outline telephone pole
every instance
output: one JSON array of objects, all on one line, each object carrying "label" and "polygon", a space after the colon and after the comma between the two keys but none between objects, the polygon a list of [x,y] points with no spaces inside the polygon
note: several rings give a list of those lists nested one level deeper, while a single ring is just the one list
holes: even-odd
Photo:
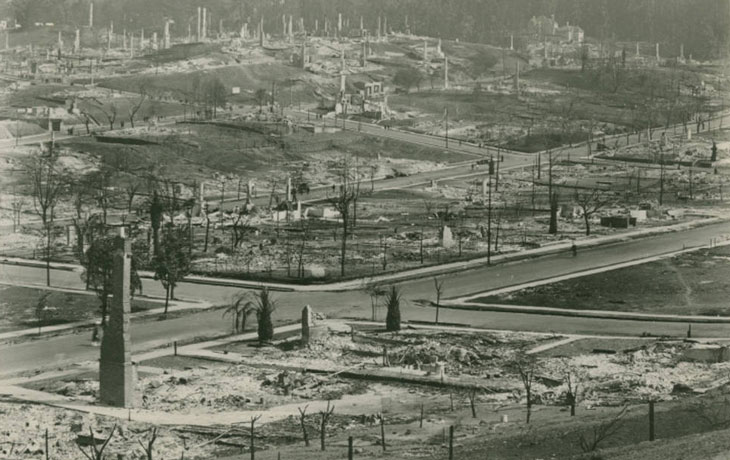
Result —
[{"label": "telephone pole", "polygon": [[488,265],[491,265],[491,238],[492,204],[492,196],[491,173],[488,177],[488,216],[487,237],[488,241],[487,254],[487,261]]},{"label": "telephone pole", "polygon": [[445,137],[445,148],[448,149],[448,108],[446,108],[445,111],[445,122],[446,126]]}]

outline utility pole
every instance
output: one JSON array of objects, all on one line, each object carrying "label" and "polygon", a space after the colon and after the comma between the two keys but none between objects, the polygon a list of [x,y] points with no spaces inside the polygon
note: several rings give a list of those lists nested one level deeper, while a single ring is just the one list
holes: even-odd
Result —
[{"label": "utility pole", "polygon": [[448,149],[448,125],[448,108],[446,108],[445,111],[445,121],[446,125],[445,138],[445,148]]},{"label": "utility pole", "polygon": [[492,210],[492,196],[491,175],[488,175],[488,218],[487,237],[488,241],[487,248],[487,261],[488,265],[491,265],[491,232]]},{"label": "utility pole", "polygon": [[497,150],[497,162],[496,166],[495,187],[495,192],[498,192],[499,188],[499,174],[501,159],[501,150],[499,147]]},{"label": "utility pole", "polygon": [[663,148],[660,144],[660,153],[661,151],[660,160],[660,186],[659,205],[661,206],[663,205],[664,185],[664,177],[665,173],[664,162],[664,155]]}]

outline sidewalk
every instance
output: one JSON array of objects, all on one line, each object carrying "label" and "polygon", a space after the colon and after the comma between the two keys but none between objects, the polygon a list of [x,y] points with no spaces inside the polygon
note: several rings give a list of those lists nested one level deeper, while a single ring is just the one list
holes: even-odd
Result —
[{"label": "sidewalk", "polygon": [[[0,381],[0,394],[19,401],[27,401],[80,412],[161,425],[187,425],[206,426],[229,425],[246,422],[253,416],[263,415],[259,423],[264,424],[284,419],[293,415],[298,415],[298,409],[303,403],[291,403],[263,410],[242,410],[213,413],[180,414],[140,409],[130,409],[101,406],[76,401],[72,398],[52,393],[27,389],[20,386],[27,383],[54,378],[66,377],[95,370],[97,366],[96,362],[86,362],[68,370],[51,370],[47,372],[26,377],[16,377]],[[178,347],[178,355],[196,357],[204,359],[208,356],[207,349],[234,342],[255,339],[255,331],[229,337]],[[531,335],[556,338],[554,340],[531,349],[527,353],[534,354],[581,339],[599,338],[636,339],[636,337],[613,337],[573,334],[555,336],[549,333],[525,333]],[[337,401],[338,413],[345,414],[358,414],[362,412],[361,405],[372,407],[373,399],[372,395],[348,395]],[[488,332],[509,333],[514,331],[479,329],[471,327],[407,324],[403,327],[428,330],[438,330],[448,332]],[[137,363],[156,358],[173,355],[175,351],[170,347],[133,355],[133,361]],[[326,400],[307,400],[310,411],[324,410],[327,404]],[[275,328],[275,333],[279,334],[301,330],[300,323]],[[237,359],[236,354],[226,355],[215,353],[213,359],[235,363]],[[347,324],[370,325],[381,325],[368,321],[346,321]],[[137,368],[144,369],[144,365]]]},{"label": "sidewalk", "polygon": [[[730,324],[730,317],[672,315],[649,313],[623,312],[602,310],[581,310],[534,306],[527,306],[473,302],[475,299],[498,295],[549,284],[643,264],[686,253],[696,251],[702,247],[696,247],[638,259],[622,263],[609,265],[559,276],[482,292],[442,302],[439,306],[446,308],[471,310],[519,313],[604,319],[668,322],[697,323]],[[730,246],[730,240],[725,240],[711,247]]]},{"label": "sidewalk", "polygon": [[[97,366],[96,362],[85,362],[71,369],[65,370],[54,370],[26,377],[15,377],[0,381],[0,395],[20,401],[27,401],[75,411],[112,417],[122,420],[130,420],[160,425],[184,425],[207,426],[232,425],[249,421],[251,417],[261,415],[261,425],[298,415],[298,407],[302,406],[302,402],[285,404],[267,409],[251,410],[237,410],[225,412],[185,414],[139,409],[114,408],[76,401],[72,398],[52,393],[27,389],[19,386],[32,382],[54,378],[66,377],[95,370]],[[473,333],[488,332],[507,333],[514,332],[544,337],[554,337],[555,340],[539,345],[529,350],[527,354],[535,354],[582,339],[607,338],[620,340],[627,339],[634,340],[638,337],[604,336],[573,334],[527,333],[515,331],[494,330],[455,326],[404,324],[404,327],[427,330],[437,330],[447,332],[469,332]],[[195,357],[235,363],[240,361],[235,353],[227,355],[206,352],[207,349],[234,342],[255,339],[255,331],[230,337],[178,347],[178,355]],[[358,414],[362,412],[362,406],[372,407],[373,397],[370,393],[361,395],[347,395],[337,401],[338,414]],[[156,358],[173,355],[174,351],[170,346],[148,352],[134,355],[133,361],[137,363]],[[324,409],[328,402],[324,400],[307,400],[310,410],[314,412]],[[275,333],[279,334],[301,330],[299,323],[276,328]],[[347,324],[368,325],[380,325],[369,321],[346,321]],[[147,372],[157,372],[152,369],[138,366],[139,371],[143,369]],[[716,339],[694,339],[699,342],[716,341]],[[327,368],[326,373],[333,371]]]},{"label": "sidewalk", "polygon": [[[31,336],[36,337],[45,336],[50,334],[98,325],[100,320],[96,319],[75,322],[50,326],[42,326],[40,335],[37,327],[0,333],[0,342],[8,340]],[[206,301],[176,299],[170,301],[168,313],[173,313],[190,310],[206,310],[216,306]],[[0,281],[0,285],[4,285],[34,289],[40,289],[84,295],[95,295],[94,291],[85,291],[81,290],[56,287],[48,287],[40,285],[9,283]],[[130,318],[134,319],[164,314],[164,307],[153,309],[130,314]],[[164,305],[165,300],[158,297],[146,296],[137,296],[150,302],[159,303]]]},{"label": "sidewalk", "polygon": [[[406,270],[387,274],[367,277],[333,283],[304,285],[242,280],[191,275],[185,278],[185,282],[196,284],[254,289],[268,288],[275,291],[292,292],[336,292],[358,290],[372,283],[391,283],[400,282],[469,270],[487,265],[488,259],[485,255],[469,260]],[[589,248],[674,232],[679,232],[699,227],[730,221],[728,218],[715,217],[660,227],[646,228],[615,234],[576,240],[576,247],[581,248]],[[568,240],[564,242],[548,244],[539,248],[511,253],[492,256],[490,261],[493,265],[560,253],[568,252],[573,241]],[[0,264],[14,264],[35,267],[45,267],[45,262],[11,257],[0,257]],[[51,268],[70,271],[79,271],[83,269],[80,265],[64,263],[51,263]],[[154,274],[146,271],[140,271],[140,277],[151,279]]]}]

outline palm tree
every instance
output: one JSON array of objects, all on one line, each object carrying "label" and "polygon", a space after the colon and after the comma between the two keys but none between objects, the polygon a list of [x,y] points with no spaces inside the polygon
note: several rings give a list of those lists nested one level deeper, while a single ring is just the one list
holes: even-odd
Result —
[{"label": "palm tree", "polygon": [[401,330],[401,315],[400,310],[401,294],[396,286],[391,286],[391,289],[386,293],[385,303],[387,308],[386,325],[386,330],[390,332]]},{"label": "palm tree", "polygon": [[251,299],[250,292],[243,291],[233,296],[232,303],[224,310],[223,315],[224,318],[230,316],[233,322],[233,329],[234,333],[244,332],[246,328],[248,317],[256,311],[256,304]]},{"label": "palm tree", "polygon": [[258,334],[259,342],[263,343],[271,341],[274,335],[272,318],[271,317],[277,306],[276,302],[267,287],[265,287],[256,295],[256,301],[255,310],[257,318],[258,328]]}]

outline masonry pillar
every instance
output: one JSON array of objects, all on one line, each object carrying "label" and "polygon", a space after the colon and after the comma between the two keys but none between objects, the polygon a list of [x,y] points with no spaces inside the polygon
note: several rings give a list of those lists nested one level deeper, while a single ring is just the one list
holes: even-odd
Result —
[{"label": "masonry pillar", "polygon": [[100,387],[100,402],[111,406],[130,408],[134,405],[135,385],[136,377],[131,357],[130,316],[131,311],[130,296],[131,274],[131,241],[126,239],[123,230],[115,242],[112,296],[109,314],[109,321],[104,332],[101,347],[101,353],[99,377]]},{"label": "masonry pillar", "polygon": [[301,330],[301,346],[306,347],[310,344],[310,330],[312,326],[313,317],[311,308],[308,304],[302,309]]}]

